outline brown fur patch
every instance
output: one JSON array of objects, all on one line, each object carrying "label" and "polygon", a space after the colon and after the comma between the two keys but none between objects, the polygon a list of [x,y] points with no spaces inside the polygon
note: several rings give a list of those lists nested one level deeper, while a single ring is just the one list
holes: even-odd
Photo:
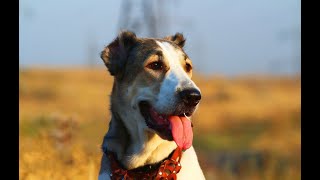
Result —
[{"label": "brown fur patch", "polygon": [[124,65],[131,48],[132,48],[137,41],[137,39],[136,35],[132,32],[127,31],[123,31],[122,33],[121,31],[117,38],[106,47],[104,49],[101,53],[100,55],[102,59],[107,67],[111,75],[115,76],[121,73],[121,68]]}]

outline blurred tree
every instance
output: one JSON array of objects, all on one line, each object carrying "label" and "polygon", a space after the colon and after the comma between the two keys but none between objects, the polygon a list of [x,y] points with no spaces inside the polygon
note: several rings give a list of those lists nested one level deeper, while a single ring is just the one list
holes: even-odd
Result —
[{"label": "blurred tree", "polygon": [[292,72],[295,73],[300,73],[301,71],[301,26],[297,26],[299,27],[294,27],[290,29],[285,29],[279,32],[277,38],[280,42],[286,43],[290,43],[294,46],[293,49],[293,53],[289,63],[291,62],[292,66]]},{"label": "blurred tree", "polygon": [[35,14],[35,12],[34,8],[32,8],[28,3],[27,5],[25,1],[22,2],[22,0],[19,0],[19,16],[22,16],[24,18],[29,19],[29,20],[34,18]]},{"label": "blurred tree", "polygon": [[150,37],[159,37],[164,34],[165,29],[169,29],[169,23],[165,16],[166,12],[166,4],[165,6],[166,1],[162,0],[154,1],[156,0],[122,0],[121,9],[118,26],[120,31],[124,29],[134,31],[135,33],[140,35],[143,34]]},{"label": "blurred tree", "polygon": [[93,32],[92,31],[88,31],[87,36],[88,37],[87,41],[86,45],[87,43],[87,62],[89,67],[91,68],[95,66],[97,61],[96,60],[98,49],[96,42],[96,39]]},{"label": "blurred tree", "polygon": [[293,35],[295,42],[294,41],[296,51],[295,56],[293,60],[294,70],[295,72],[300,74],[301,72],[301,28],[299,25],[299,29],[298,27],[294,32],[294,35]]}]

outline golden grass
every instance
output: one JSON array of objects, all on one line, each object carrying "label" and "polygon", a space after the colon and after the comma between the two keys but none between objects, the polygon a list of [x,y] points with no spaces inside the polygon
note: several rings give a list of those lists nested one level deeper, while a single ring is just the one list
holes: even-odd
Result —
[{"label": "golden grass", "polygon": [[[300,113],[301,103],[300,77],[241,76],[233,78],[204,76],[195,74],[194,80],[202,90],[202,100],[199,108],[194,116],[195,144],[201,164],[208,178],[215,177],[221,179],[300,179],[300,167],[301,137],[300,133],[301,123]],[[106,69],[55,69],[33,68],[33,69],[20,69],[19,111],[20,140],[19,155],[20,179],[96,179],[98,174],[101,153],[100,144],[108,127],[109,115],[109,96],[113,81]],[[248,161],[239,161],[240,171],[236,173],[228,167],[233,166],[236,158],[231,158],[229,163],[222,165],[216,162],[219,153],[240,154],[247,151],[262,153],[265,165],[260,170],[256,170],[259,166],[243,165]]]}]

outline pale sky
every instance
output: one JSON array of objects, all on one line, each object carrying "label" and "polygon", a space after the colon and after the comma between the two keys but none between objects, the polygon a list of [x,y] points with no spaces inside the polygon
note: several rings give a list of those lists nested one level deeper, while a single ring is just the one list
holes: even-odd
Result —
[{"label": "pale sky", "polygon": [[[255,0],[244,0],[240,1],[230,0],[204,0],[200,1],[188,0],[165,0],[164,8],[167,8],[164,14],[170,24],[161,31],[167,35],[182,32],[187,39],[185,49],[193,61],[196,71],[205,73],[231,75],[254,73],[277,73],[288,74],[292,73],[299,60],[300,48],[301,16],[301,2],[297,0],[267,0],[263,1]],[[94,43],[95,47],[94,51],[96,64],[104,66],[99,57],[100,50],[115,38],[117,33],[120,13],[120,0],[20,0],[19,47],[20,65],[25,66],[41,65],[46,66],[66,66],[83,65],[88,62],[88,43]],[[136,34],[140,37],[145,34]]]}]

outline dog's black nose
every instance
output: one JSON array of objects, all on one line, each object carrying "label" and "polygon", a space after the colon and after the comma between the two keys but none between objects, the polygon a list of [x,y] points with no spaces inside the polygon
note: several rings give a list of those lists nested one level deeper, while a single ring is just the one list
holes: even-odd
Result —
[{"label": "dog's black nose", "polygon": [[201,98],[201,94],[199,90],[193,88],[191,89],[186,89],[180,92],[179,94],[184,103],[189,106],[196,106],[199,102]]}]

